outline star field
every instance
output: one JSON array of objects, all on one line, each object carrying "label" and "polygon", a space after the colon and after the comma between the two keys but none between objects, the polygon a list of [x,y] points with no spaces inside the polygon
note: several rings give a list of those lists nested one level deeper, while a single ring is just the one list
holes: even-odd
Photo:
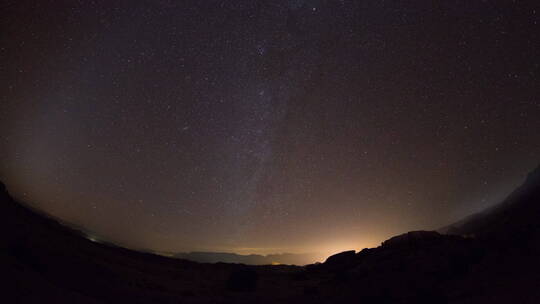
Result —
[{"label": "star field", "polygon": [[49,213],[125,246],[161,251],[219,250],[244,253],[317,252],[373,246],[394,233],[417,229],[435,229],[499,201],[540,162],[540,85],[540,9],[533,1],[446,1],[438,4],[376,1],[242,1],[16,1],[2,8],[0,128],[0,176],[15,196]]}]

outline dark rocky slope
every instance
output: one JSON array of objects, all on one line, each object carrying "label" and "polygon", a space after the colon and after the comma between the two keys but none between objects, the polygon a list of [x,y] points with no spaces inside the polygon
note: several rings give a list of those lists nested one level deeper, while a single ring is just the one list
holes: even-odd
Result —
[{"label": "dark rocky slope", "polygon": [[501,203],[482,212],[473,215],[459,222],[444,228],[440,231],[449,234],[464,235],[484,239],[497,239],[504,242],[514,243],[518,246],[526,244],[535,245],[538,243],[531,241],[540,234],[540,167],[529,174],[523,184],[515,190]]}]

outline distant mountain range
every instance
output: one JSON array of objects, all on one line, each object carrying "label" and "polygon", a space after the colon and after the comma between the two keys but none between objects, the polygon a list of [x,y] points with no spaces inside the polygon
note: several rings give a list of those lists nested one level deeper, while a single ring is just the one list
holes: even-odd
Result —
[{"label": "distant mountain range", "polygon": [[258,254],[242,255],[234,253],[214,252],[190,252],[188,253],[177,253],[172,255],[172,257],[184,259],[204,263],[216,263],[220,262],[227,263],[233,263],[255,265],[277,265],[281,264],[292,265],[301,265],[305,264],[305,261],[312,259],[312,254],[299,254],[285,253],[281,254],[259,255]]}]

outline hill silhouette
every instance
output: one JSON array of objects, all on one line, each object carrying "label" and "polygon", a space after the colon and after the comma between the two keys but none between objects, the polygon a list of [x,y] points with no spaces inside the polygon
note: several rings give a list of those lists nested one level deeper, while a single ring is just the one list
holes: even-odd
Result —
[{"label": "hill silhouette", "polygon": [[472,215],[460,221],[442,229],[439,231],[449,234],[465,235],[475,237],[493,239],[499,239],[504,238],[504,242],[528,242],[528,238],[536,238],[540,232],[538,221],[538,217],[540,214],[540,166],[535,170],[529,174],[523,184],[512,192],[503,202],[483,211]]},{"label": "hill silhouette", "polygon": [[84,233],[65,226],[16,202],[0,183],[0,222],[1,234],[0,253],[3,299],[5,303],[251,303],[432,303],[537,303],[540,293],[540,261],[540,231],[538,221],[540,213],[540,167],[529,175],[525,183],[500,204],[439,231],[412,231],[389,239],[376,248],[363,249],[359,252],[348,251],[331,256],[323,263],[304,266],[255,266],[222,263],[208,264],[154,255],[91,241],[84,237]]}]

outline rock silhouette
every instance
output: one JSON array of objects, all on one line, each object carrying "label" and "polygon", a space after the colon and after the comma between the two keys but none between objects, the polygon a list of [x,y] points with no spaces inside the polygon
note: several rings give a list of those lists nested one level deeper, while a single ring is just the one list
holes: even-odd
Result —
[{"label": "rock silhouette", "polygon": [[330,257],[323,263],[304,266],[252,266],[222,263],[199,263],[134,251],[108,244],[93,242],[84,237],[84,233],[62,225],[58,221],[13,200],[0,182],[0,261],[4,303],[272,303],[537,303],[540,296],[540,245],[540,231],[538,221],[540,213],[540,167],[528,176],[526,181],[499,205],[438,231],[413,231],[385,240],[380,247],[339,253]]},{"label": "rock silhouette", "polygon": [[434,231],[412,231],[407,233],[393,237],[383,242],[381,246],[384,247],[411,248],[421,248],[435,244],[441,241],[442,237],[440,234]]}]

